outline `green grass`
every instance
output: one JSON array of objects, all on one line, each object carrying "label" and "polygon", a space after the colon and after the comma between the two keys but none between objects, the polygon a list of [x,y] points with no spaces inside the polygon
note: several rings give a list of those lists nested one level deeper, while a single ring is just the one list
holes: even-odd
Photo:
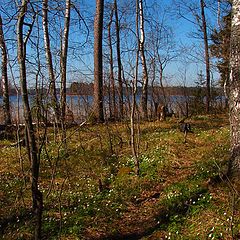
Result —
[{"label": "green grass", "polygon": [[[224,115],[194,117],[191,122],[194,133],[187,136],[187,144],[183,142],[183,135],[178,129],[177,119],[163,123],[159,122],[144,123],[140,124],[139,147],[140,177],[134,175],[134,164],[129,143],[130,138],[128,126],[124,123],[92,126],[85,126],[78,130],[70,129],[67,134],[68,150],[66,151],[54,141],[51,128],[48,134],[49,141],[42,153],[41,160],[41,169],[39,186],[44,196],[43,235],[45,239],[56,239],[61,236],[61,239],[96,239],[100,237],[117,236],[127,236],[135,234],[143,239],[229,239],[232,235],[239,236],[239,215],[237,210],[232,211],[231,192],[227,184],[222,182],[212,185],[210,180],[217,177],[221,171],[225,171],[229,154],[229,132],[227,119]],[[0,200],[1,207],[0,218],[4,219],[14,213],[31,209],[31,200],[29,162],[24,148],[22,152],[22,160],[19,160],[17,149],[10,147],[11,142],[2,141],[0,170],[1,175]],[[11,222],[4,230],[1,237],[7,239],[32,239],[32,229],[31,218],[24,218],[18,221]],[[98,191],[101,183],[103,192]],[[162,217],[163,211],[168,216]],[[239,203],[235,200],[234,207]],[[233,220],[228,219],[232,216]]]}]

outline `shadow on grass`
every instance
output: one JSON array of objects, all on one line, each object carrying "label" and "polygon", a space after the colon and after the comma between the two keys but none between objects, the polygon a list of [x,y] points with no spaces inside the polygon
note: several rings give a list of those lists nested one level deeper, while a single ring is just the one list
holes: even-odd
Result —
[{"label": "shadow on grass", "polygon": [[[157,230],[165,230],[171,222],[171,218],[176,215],[179,215],[184,216],[188,214],[189,210],[191,207],[193,202],[196,202],[200,197],[208,192],[209,191],[205,188],[200,188],[199,191],[193,193],[190,197],[178,199],[170,205],[168,206],[163,206],[159,208],[156,214],[152,219],[156,221],[152,221],[150,226],[137,232],[131,232],[123,234],[119,233],[97,238],[89,238],[87,239],[108,240],[136,240],[150,235]],[[139,225],[143,225],[144,227],[144,223],[138,222]]]}]

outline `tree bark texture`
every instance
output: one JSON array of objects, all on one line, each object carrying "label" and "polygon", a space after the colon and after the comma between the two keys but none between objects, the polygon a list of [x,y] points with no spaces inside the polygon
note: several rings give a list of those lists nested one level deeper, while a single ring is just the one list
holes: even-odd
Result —
[{"label": "tree bark texture", "polygon": [[66,108],[66,86],[67,68],[67,64],[68,44],[69,36],[70,20],[71,0],[66,0],[65,13],[65,19],[63,37],[61,49],[61,59],[60,64],[61,70],[61,94],[60,98],[61,104],[61,122],[64,123],[65,123]]},{"label": "tree bark texture", "polygon": [[50,87],[51,103],[54,110],[55,118],[55,120],[58,124],[60,121],[60,111],[57,97],[56,86],[56,82],[53,65],[52,58],[51,48],[50,43],[49,33],[48,22],[48,0],[43,0],[42,5],[42,22],[44,38],[44,43],[46,58],[48,69],[49,76],[50,82],[49,89]]},{"label": "tree bark texture", "polygon": [[94,22],[94,113],[93,113],[96,118],[97,122],[104,122],[103,95],[103,69],[102,50],[103,20],[104,4],[104,0],[96,0],[96,10]]},{"label": "tree bark texture", "polygon": [[2,64],[1,68],[2,72],[2,80],[3,98],[4,117],[4,121],[6,125],[10,125],[11,123],[11,114],[10,110],[9,93],[8,79],[7,66],[8,62],[7,53],[6,42],[5,44],[3,29],[3,24],[1,14],[0,17],[0,46],[2,54]]},{"label": "tree bark texture", "polygon": [[26,68],[26,45],[30,35],[33,25],[31,25],[27,36],[24,41],[23,37],[23,33],[24,21],[27,10],[27,6],[28,2],[27,0],[22,0],[22,3],[20,7],[19,12],[17,26],[17,31],[18,53],[18,59],[20,75],[20,81],[22,94],[22,98],[24,110],[24,115],[26,130],[26,136],[28,145],[27,149],[29,150],[28,155],[30,156],[31,168],[31,179],[32,201],[32,205],[34,216],[35,233],[34,236],[35,240],[41,239],[41,224],[43,204],[42,193],[38,190],[39,167],[40,163],[38,157],[38,153],[37,146],[35,138],[35,134],[32,122],[32,118],[31,111],[29,103],[27,87]]},{"label": "tree bark texture", "polygon": [[139,0],[139,9],[140,27],[140,32],[139,47],[141,58],[142,64],[143,80],[142,91],[141,102],[143,114],[143,119],[146,120],[148,119],[148,111],[147,107],[148,103],[148,73],[146,61],[145,52],[145,39],[144,20],[143,1],[141,0]]},{"label": "tree bark texture", "polygon": [[230,57],[230,68],[229,93],[229,107],[231,143],[231,157],[229,163],[229,175],[235,177],[240,178],[240,0],[233,0],[232,9],[232,23]]},{"label": "tree bark texture", "polygon": [[137,103],[136,102],[137,89],[138,75],[139,55],[139,48],[140,50],[139,41],[139,31],[138,27],[139,13],[139,9],[138,0],[136,0],[136,33],[138,44],[137,43],[136,61],[135,70],[135,74],[133,82],[132,95],[131,118],[130,116],[131,126],[131,149],[134,161],[135,169],[135,174],[138,176],[140,172],[140,167],[138,155],[137,151],[136,140],[136,134],[135,119]]},{"label": "tree bark texture", "polygon": [[118,76],[118,80],[119,102],[119,114],[120,119],[122,119],[124,114],[123,111],[123,88],[122,71],[121,53],[120,30],[120,25],[119,21],[118,12],[117,0],[114,0],[115,21],[116,37],[116,41],[117,59]]},{"label": "tree bark texture", "polygon": [[205,56],[205,60],[206,78],[206,112],[209,113],[210,109],[211,91],[211,87],[210,70],[210,64],[209,49],[208,40],[207,27],[205,15],[205,4],[204,0],[200,0],[201,8],[201,16],[202,24],[201,28],[204,36],[204,42]]}]

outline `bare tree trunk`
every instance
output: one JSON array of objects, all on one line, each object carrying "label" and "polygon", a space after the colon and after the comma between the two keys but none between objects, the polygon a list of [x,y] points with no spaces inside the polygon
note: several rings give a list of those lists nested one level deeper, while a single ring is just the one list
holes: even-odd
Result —
[{"label": "bare tree trunk", "polygon": [[152,87],[151,94],[151,101],[153,104],[154,109],[153,110],[154,112],[152,113],[152,117],[157,118],[157,108],[158,104],[156,98],[156,94],[155,89],[156,87],[154,85],[156,78],[156,65],[155,58],[154,56],[151,60],[152,70],[152,74],[151,89]]},{"label": "bare tree trunk", "polygon": [[104,122],[103,100],[103,73],[102,52],[102,40],[103,22],[104,0],[96,0],[96,11],[94,23],[94,114],[98,122]]},{"label": "bare tree trunk", "polygon": [[2,72],[2,80],[3,96],[3,100],[4,116],[4,120],[6,125],[10,125],[11,123],[11,115],[10,110],[9,93],[8,79],[7,66],[8,62],[7,57],[7,50],[4,38],[3,27],[2,18],[0,14],[0,46],[2,54],[2,64],[1,68]]},{"label": "bare tree trunk", "polygon": [[70,21],[70,16],[71,0],[66,0],[65,11],[65,23],[64,28],[63,39],[61,49],[61,59],[60,64],[61,70],[60,68],[61,74],[61,93],[60,97],[61,105],[61,116],[62,132],[62,139],[65,143],[66,135],[65,123],[66,109],[66,86],[67,68],[67,64],[68,44],[69,35]]},{"label": "bare tree trunk", "polygon": [[110,57],[109,61],[110,67],[110,96],[111,106],[113,111],[110,111],[113,113],[111,117],[113,117],[116,121],[117,117],[116,99],[115,91],[115,87],[114,72],[113,67],[114,69],[113,62],[113,53],[112,42],[111,29],[113,14],[113,8],[111,11],[109,24],[108,25],[108,37],[109,47]]},{"label": "bare tree trunk", "polygon": [[167,104],[167,100],[164,86],[163,85],[163,73],[164,69],[163,64],[161,60],[160,54],[158,53],[157,53],[159,64],[159,75],[160,85],[162,92],[164,100],[164,101],[163,105],[166,106]]},{"label": "bare tree trunk", "polygon": [[112,107],[113,109],[112,105],[113,107],[112,103],[111,88],[111,86],[110,73],[108,77],[108,74],[105,78],[104,76],[104,83],[106,87],[107,85],[107,93],[108,99],[109,115],[109,116],[111,120],[113,116],[112,109],[113,111]]},{"label": "bare tree trunk", "polygon": [[135,132],[136,134],[135,126],[135,122],[136,104],[137,84],[138,77],[139,51],[140,46],[139,45],[139,32],[138,27],[139,11],[138,0],[136,0],[136,32],[138,44],[137,45],[136,61],[135,72],[135,77],[133,82],[132,95],[131,117],[131,147],[133,158],[134,158],[135,172],[136,175],[139,175],[140,171],[139,161],[137,151],[136,143],[136,139]]},{"label": "bare tree trunk", "polygon": [[145,47],[144,49],[145,41],[144,20],[143,5],[143,1],[141,0],[138,1],[139,5],[139,9],[140,25],[140,35],[139,48],[141,57],[143,74],[143,78],[142,95],[141,100],[143,115],[144,120],[147,120],[148,118],[148,111],[147,107],[148,99],[148,74],[146,61],[145,52]]},{"label": "bare tree trunk", "polygon": [[205,57],[206,77],[206,91],[207,89],[206,96],[206,112],[209,113],[210,109],[211,92],[211,88],[210,69],[209,50],[208,41],[207,27],[205,15],[205,4],[204,0],[200,0],[201,8],[201,12],[202,26],[201,26],[203,34],[204,34],[204,39]]},{"label": "bare tree trunk", "polygon": [[124,94],[126,99],[125,102],[126,103],[125,106],[125,114],[127,118],[129,116],[128,112],[129,114],[131,107],[131,101],[130,96],[131,98],[130,94],[131,96],[130,92],[129,87],[131,87],[127,80],[126,81],[125,75],[123,69],[122,70],[122,79],[125,86],[125,92]]},{"label": "bare tree trunk", "polygon": [[120,38],[120,30],[118,14],[117,0],[114,0],[115,19],[116,37],[116,44],[117,54],[118,78],[119,97],[119,107],[120,119],[122,119],[124,114],[123,111],[123,88],[122,71],[121,53]]},{"label": "bare tree trunk", "polygon": [[232,24],[231,41],[230,64],[230,72],[229,87],[228,85],[229,91],[229,108],[230,114],[231,146],[231,158],[229,162],[229,175],[235,177],[240,178],[240,101],[239,103],[240,95],[240,4],[239,0],[233,0],[232,7]]},{"label": "bare tree trunk", "polygon": [[26,70],[26,45],[32,30],[34,21],[30,26],[30,28],[24,42],[23,37],[23,32],[24,20],[27,10],[27,6],[28,0],[22,0],[22,5],[20,6],[17,25],[18,54],[18,59],[20,75],[20,79],[23,105],[24,109],[24,116],[26,128],[26,135],[28,145],[27,150],[28,148],[28,155],[30,156],[31,168],[31,179],[32,201],[34,217],[35,232],[34,236],[35,240],[41,240],[41,224],[43,204],[42,193],[38,190],[39,167],[40,163],[38,157],[38,151],[36,142],[35,138],[35,134],[32,122],[32,118],[31,111],[29,103],[27,87]]},{"label": "bare tree trunk", "polygon": [[57,97],[56,86],[56,81],[53,66],[51,49],[50,44],[49,34],[48,23],[48,0],[43,0],[42,7],[42,15],[43,13],[42,20],[43,28],[44,40],[44,44],[46,56],[46,60],[47,62],[49,75],[50,83],[50,91],[52,107],[53,107],[55,116],[55,120],[58,124],[60,121],[60,111]]},{"label": "bare tree trunk", "polygon": [[[40,47],[40,31],[38,19],[37,17],[37,31],[36,50],[37,54],[36,55],[36,61],[37,65],[35,81],[35,92],[36,110],[36,116],[37,128],[37,132],[36,136],[39,140],[40,132],[40,122],[42,122],[47,123],[45,122],[44,109],[42,95],[43,86],[39,84],[39,77],[41,73],[41,67],[40,52],[41,48]],[[39,91],[40,89],[40,93]]]}]

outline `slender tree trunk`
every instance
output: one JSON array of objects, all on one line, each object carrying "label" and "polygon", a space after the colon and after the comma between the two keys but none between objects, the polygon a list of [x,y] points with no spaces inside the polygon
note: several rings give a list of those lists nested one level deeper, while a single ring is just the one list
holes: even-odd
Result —
[{"label": "slender tree trunk", "polygon": [[116,99],[115,88],[114,72],[113,59],[113,54],[112,41],[111,30],[113,14],[113,8],[111,11],[109,24],[108,25],[108,37],[109,49],[110,57],[109,55],[110,73],[110,87],[111,105],[110,103],[112,110],[112,116],[116,121],[117,117]]},{"label": "slender tree trunk", "polygon": [[204,35],[204,39],[205,57],[206,77],[206,112],[209,113],[210,109],[211,91],[211,87],[210,70],[210,62],[209,51],[208,40],[207,27],[205,15],[205,4],[204,0],[200,0],[201,7],[201,11],[202,27],[202,31]]},{"label": "slender tree trunk", "polygon": [[151,60],[152,70],[152,76],[151,89],[152,87],[151,94],[151,100],[153,104],[154,109],[152,110],[155,112],[151,115],[155,118],[157,118],[157,105],[156,94],[155,89],[156,87],[154,85],[156,78],[156,63],[155,58],[154,56]]},{"label": "slender tree trunk", "polygon": [[40,122],[42,122],[46,123],[45,120],[44,111],[42,94],[43,90],[43,86],[39,84],[39,77],[41,73],[41,69],[40,50],[41,50],[40,45],[40,40],[41,42],[40,35],[40,30],[38,18],[37,19],[37,24],[36,29],[37,27],[37,33],[36,38],[37,36],[36,45],[36,58],[37,66],[35,78],[35,92],[36,110],[36,116],[37,128],[37,132],[36,136],[39,140],[40,132]]},{"label": "slender tree trunk", "polygon": [[57,97],[56,86],[56,82],[53,65],[52,58],[51,48],[50,43],[49,33],[48,24],[48,0],[43,0],[42,5],[42,22],[43,26],[44,42],[45,51],[48,68],[50,83],[50,91],[52,107],[53,107],[55,116],[55,120],[58,124],[60,121],[60,111]]},{"label": "slender tree trunk", "polygon": [[147,120],[148,118],[148,111],[147,107],[148,99],[148,74],[146,61],[145,52],[145,38],[144,21],[143,2],[142,0],[139,0],[139,8],[140,26],[140,39],[139,43],[140,43],[139,47],[141,58],[142,64],[143,78],[142,95],[141,100],[143,115],[144,120]]},{"label": "slender tree trunk", "polygon": [[27,39],[29,38],[33,25],[32,24],[28,33],[29,35],[23,41],[23,31],[24,19],[27,11],[27,7],[28,1],[26,0],[22,0],[22,3],[20,7],[19,12],[17,26],[18,55],[18,59],[20,75],[20,81],[22,94],[22,98],[24,110],[24,116],[26,128],[27,138],[28,148],[27,146],[28,152],[29,157],[30,155],[31,169],[31,179],[32,201],[34,217],[35,232],[34,236],[35,240],[41,240],[41,224],[43,204],[42,193],[38,190],[39,167],[40,163],[38,157],[38,153],[37,146],[35,138],[35,134],[32,122],[32,118],[31,111],[29,103],[27,87],[26,68],[26,49]]},{"label": "slender tree trunk", "polygon": [[96,118],[97,122],[104,122],[103,100],[103,71],[102,50],[102,41],[103,23],[104,1],[105,0],[96,0],[96,11],[94,23],[94,114]]},{"label": "slender tree trunk", "polygon": [[107,75],[107,82],[105,79],[104,83],[105,81],[105,86],[107,86],[108,103],[109,109],[109,116],[111,120],[113,116],[112,110],[113,111],[112,97],[111,90],[111,84],[110,75],[111,74]]},{"label": "slender tree trunk", "polygon": [[125,75],[123,69],[122,67],[122,77],[123,83],[125,86],[125,93],[124,93],[126,100],[125,99],[126,105],[125,104],[126,114],[124,114],[128,117],[129,116],[128,112],[129,114],[131,107],[131,101],[130,97],[131,97],[129,86],[131,88],[130,84],[128,82],[125,77]]},{"label": "slender tree trunk", "polygon": [[230,122],[231,149],[231,157],[229,163],[229,175],[235,177],[240,178],[240,0],[233,0],[232,7],[232,24],[231,41],[230,64],[230,72],[229,87],[228,85],[229,91],[229,100]]},{"label": "slender tree trunk", "polygon": [[119,109],[120,119],[122,119],[124,114],[123,111],[123,88],[122,71],[121,53],[120,35],[120,27],[118,15],[118,11],[117,0],[114,0],[115,19],[116,37],[116,41],[117,59],[118,75],[118,79],[119,97]]},{"label": "slender tree trunk", "polygon": [[137,45],[136,60],[135,73],[135,77],[133,82],[132,93],[132,97],[131,116],[131,147],[133,158],[134,158],[135,172],[136,175],[139,175],[140,169],[138,156],[137,151],[136,142],[136,135],[135,122],[136,104],[137,87],[138,73],[139,55],[139,47],[140,49],[139,42],[139,32],[138,25],[139,13],[138,0],[136,0],[136,32],[138,44]]},{"label": "slender tree trunk", "polygon": [[61,70],[60,68],[61,74],[61,94],[60,98],[61,104],[61,122],[64,123],[65,123],[66,108],[66,86],[67,68],[67,64],[68,44],[69,34],[70,20],[70,16],[71,0],[66,0],[65,13],[65,23],[64,28],[63,39],[61,49],[61,60],[60,64]]},{"label": "slender tree trunk", "polygon": [[9,100],[9,90],[8,79],[7,66],[8,62],[7,57],[7,50],[4,38],[3,27],[2,18],[0,14],[0,46],[2,54],[2,64],[1,68],[2,72],[2,80],[3,96],[3,100],[4,116],[4,120],[6,125],[10,125],[11,123],[10,103]]},{"label": "slender tree trunk", "polygon": [[164,101],[163,105],[166,106],[167,104],[167,100],[164,86],[163,85],[163,73],[164,69],[163,64],[161,60],[160,54],[158,53],[157,53],[159,64],[159,75],[160,85],[162,92],[162,96],[163,94]]}]

